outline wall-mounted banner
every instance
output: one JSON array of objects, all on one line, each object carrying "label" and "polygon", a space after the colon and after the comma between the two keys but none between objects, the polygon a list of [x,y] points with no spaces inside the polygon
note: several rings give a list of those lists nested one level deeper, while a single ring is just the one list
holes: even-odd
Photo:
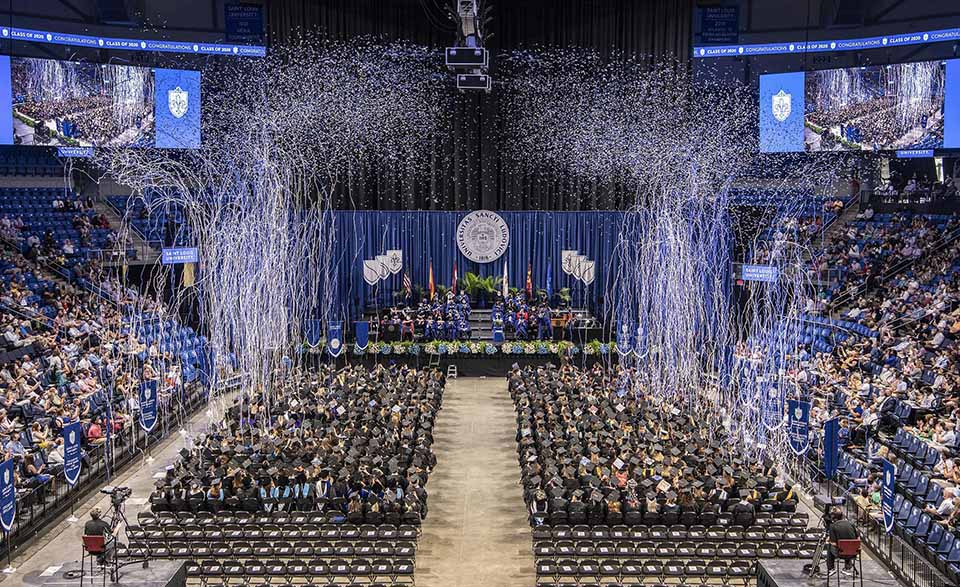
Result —
[{"label": "wall-mounted banner", "polygon": [[157,423],[158,406],[157,403],[157,394],[158,384],[157,380],[150,380],[141,384],[139,393],[140,415],[140,423],[143,430],[149,433],[153,430]]},{"label": "wall-mounted banner", "polygon": [[328,353],[334,358],[339,357],[343,350],[343,327],[341,321],[332,321],[328,323],[327,341]]},{"label": "wall-mounted banner", "polygon": [[262,57],[266,55],[265,46],[245,45],[231,45],[207,42],[189,41],[175,41],[140,39],[129,39],[62,33],[11,27],[1,27],[2,40],[10,40],[49,44],[85,47],[93,49],[114,49],[134,51],[182,53],[204,55],[216,55]]},{"label": "wall-mounted banner", "polygon": [[94,147],[89,147],[57,146],[57,157],[68,158],[90,158],[94,156]]},{"label": "wall-mounted banner", "polygon": [[70,486],[74,486],[78,481],[81,470],[82,455],[81,450],[81,440],[82,434],[81,423],[78,419],[78,421],[65,425],[62,431],[64,446],[64,473],[66,480]]},{"label": "wall-mounted banner", "polygon": [[790,398],[787,402],[787,431],[790,447],[796,455],[802,455],[810,449],[809,430],[810,403]]},{"label": "wall-mounted banner", "polygon": [[16,513],[16,490],[14,480],[14,461],[12,458],[0,464],[0,526],[5,532],[9,532],[12,528],[14,524]]},{"label": "wall-mounted banner", "polygon": [[579,254],[578,250],[563,250],[561,253],[561,266],[563,271],[586,285],[592,284],[595,279],[595,262],[590,260],[584,255]]},{"label": "wall-mounted banner", "polygon": [[894,507],[895,499],[895,495],[896,467],[888,460],[884,459],[882,467],[881,506],[886,533],[891,533],[894,527],[895,517]]},{"label": "wall-mounted banner", "polygon": [[633,352],[635,344],[635,334],[637,330],[635,323],[624,321],[619,321],[616,340],[616,351],[622,356],[630,355]]},{"label": "wall-mounted banner", "polygon": [[307,319],[305,326],[305,336],[307,344],[312,348],[316,348],[320,343],[323,331],[322,326],[322,321],[317,319]]},{"label": "wall-mounted banner", "polygon": [[879,49],[902,46],[907,46],[960,40],[960,28],[951,28],[924,32],[861,38],[812,41],[784,41],[772,43],[716,46],[694,46],[694,58],[738,57],[761,55],[826,52],[859,51],[870,49]]},{"label": "wall-mounted banner", "polygon": [[829,479],[834,479],[838,465],[839,449],[839,418],[835,417],[825,422],[824,427],[823,456],[823,468],[825,476]]},{"label": "wall-mounted banner", "polygon": [[370,286],[374,286],[380,281],[387,278],[392,274],[397,274],[403,269],[403,255],[402,250],[393,249],[388,251],[383,255],[377,255],[373,260],[364,260],[362,263],[362,272],[364,281]]},{"label": "wall-mounted banner", "polygon": [[166,265],[193,263],[197,263],[199,259],[198,247],[179,247],[177,248],[163,248],[161,252],[161,264]]},{"label": "wall-mounted banner", "polygon": [[456,231],[456,239],[459,250],[469,260],[479,263],[488,263],[499,259],[506,251],[509,244],[510,236],[509,228],[501,216],[494,212],[485,210],[477,210],[466,215],[460,222]]},{"label": "wall-mounted banner", "polygon": [[355,322],[356,336],[356,340],[355,345],[357,350],[362,352],[367,349],[369,341],[369,321],[359,321]]}]

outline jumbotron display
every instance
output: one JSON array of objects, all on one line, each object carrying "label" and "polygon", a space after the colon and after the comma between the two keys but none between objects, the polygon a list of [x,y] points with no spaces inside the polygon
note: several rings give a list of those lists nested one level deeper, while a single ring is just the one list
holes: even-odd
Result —
[{"label": "jumbotron display", "polygon": [[960,148],[960,60],[950,60],[766,75],[760,77],[760,149],[766,152],[799,151],[832,151],[869,150],[873,151],[919,149]]},{"label": "jumbotron display", "polygon": [[195,71],[159,69],[132,66],[13,57],[0,57],[0,100],[9,100],[10,110],[0,115],[0,144],[83,147],[108,146],[113,147],[199,148],[200,144],[200,73]]}]

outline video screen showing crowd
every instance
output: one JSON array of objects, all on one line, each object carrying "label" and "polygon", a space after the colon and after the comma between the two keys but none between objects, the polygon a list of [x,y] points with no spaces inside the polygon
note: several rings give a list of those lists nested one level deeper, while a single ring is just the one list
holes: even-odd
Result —
[{"label": "video screen showing crowd", "polygon": [[13,58],[10,65],[14,134],[14,143],[23,145],[76,146],[108,145],[113,146],[152,146],[155,137],[153,72],[150,68],[108,64],[83,63],[31,58]]},{"label": "video screen showing crowd", "polygon": [[427,514],[426,481],[436,462],[432,449],[434,422],[441,404],[446,379],[440,371],[378,366],[373,369],[350,367],[339,370],[322,366],[317,372],[293,374],[269,402],[260,394],[245,393],[235,399],[222,422],[197,440],[192,449],[185,449],[149,498],[153,511],[196,512],[242,511],[247,512],[319,511],[353,524],[418,524]]},{"label": "video screen showing crowd", "polygon": [[731,514],[733,525],[751,526],[758,511],[795,511],[797,499],[793,489],[785,487],[772,463],[745,461],[727,442],[716,411],[690,415],[654,399],[628,392],[625,383],[632,373],[621,368],[606,370],[598,364],[592,370],[548,366],[516,368],[508,375],[509,389],[517,410],[517,441],[524,493],[532,525],[583,524],[591,525],[714,524],[720,515]]},{"label": "video screen showing crowd", "polygon": [[945,67],[942,62],[920,62],[856,68],[826,70],[807,73],[806,81],[805,141],[811,151],[856,149],[870,150],[924,148],[937,148],[944,145],[944,107]]},{"label": "video screen showing crowd", "polygon": [[[473,334],[471,323],[472,306],[470,296],[463,292],[456,294],[449,292],[444,296],[438,296],[433,300],[424,299],[415,307],[395,307],[384,312],[380,319],[381,338],[393,336],[401,340],[444,341],[470,340]],[[516,340],[552,340],[556,337],[572,338],[573,318],[572,310],[564,304],[558,311],[545,295],[537,298],[525,292],[517,292],[504,298],[498,292],[491,308],[491,323],[494,328],[501,328],[506,335]]]}]

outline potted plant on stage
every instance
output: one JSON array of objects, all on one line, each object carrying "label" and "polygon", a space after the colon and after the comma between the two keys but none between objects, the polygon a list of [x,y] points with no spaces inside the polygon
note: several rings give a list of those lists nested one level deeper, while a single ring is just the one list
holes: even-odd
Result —
[{"label": "potted plant on stage", "polygon": [[467,271],[462,282],[464,290],[477,307],[486,307],[496,290],[496,285],[497,279],[494,275],[485,278]]}]

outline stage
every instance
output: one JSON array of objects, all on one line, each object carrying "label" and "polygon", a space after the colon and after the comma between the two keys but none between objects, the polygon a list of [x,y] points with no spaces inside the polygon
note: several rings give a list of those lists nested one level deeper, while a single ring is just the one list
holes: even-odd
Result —
[{"label": "stage", "polygon": [[[810,561],[802,559],[774,559],[757,561],[757,587],[822,587],[828,583],[825,576],[826,570],[826,564],[824,560],[821,564],[823,575],[812,578],[806,576],[803,572],[803,567]],[[864,557],[862,562],[863,578],[863,586],[907,586],[896,578],[886,569],[874,560]],[[859,587],[860,583],[859,577],[855,581],[852,576],[840,574],[840,584],[844,586],[855,585]],[[829,584],[836,585],[836,577],[830,577]]]},{"label": "stage", "polygon": [[459,353],[440,355],[392,355],[372,354],[356,355],[344,353],[335,360],[324,354],[315,356],[314,360],[317,365],[331,363],[335,364],[338,368],[351,364],[358,364],[371,368],[377,365],[389,366],[394,365],[422,369],[432,367],[438,368],[446,372],[449,365],[456,365],[459,376],[482,377],[505,377],[515,364],[521,367],[529,365],[537,366],[551,364],[558,367],[566,363],[585,369],[591,368],[598,362],[609,365],[618,363],[619,357],[615,352],[611,354],[599,355],[587,355],[582,353],[563,359],[556,354],[519,354],[515,355],[499,353],[488,355],[463,354]]},{"label": "stage", "polygon": [[[187,578],[185,561],[157,560],[151,560],[148,568],[144,569],[140,563],[130,564],[120,568],[120,577],[118,582],[111,582],[109,576],[106,577],[106,585],[113,585],[119,587],[185,587]],[[66,563],[59,567],[52,566],[39,573],[32,573],[25,576],[22,584],[49,587],[80,587],[80,577],[72,578],[64,575],[80,569],[80,562],[73,561]],[[83,580],[85,585],[103,585],[103,577],[98,575],[92,583],[88,573]]]}]

